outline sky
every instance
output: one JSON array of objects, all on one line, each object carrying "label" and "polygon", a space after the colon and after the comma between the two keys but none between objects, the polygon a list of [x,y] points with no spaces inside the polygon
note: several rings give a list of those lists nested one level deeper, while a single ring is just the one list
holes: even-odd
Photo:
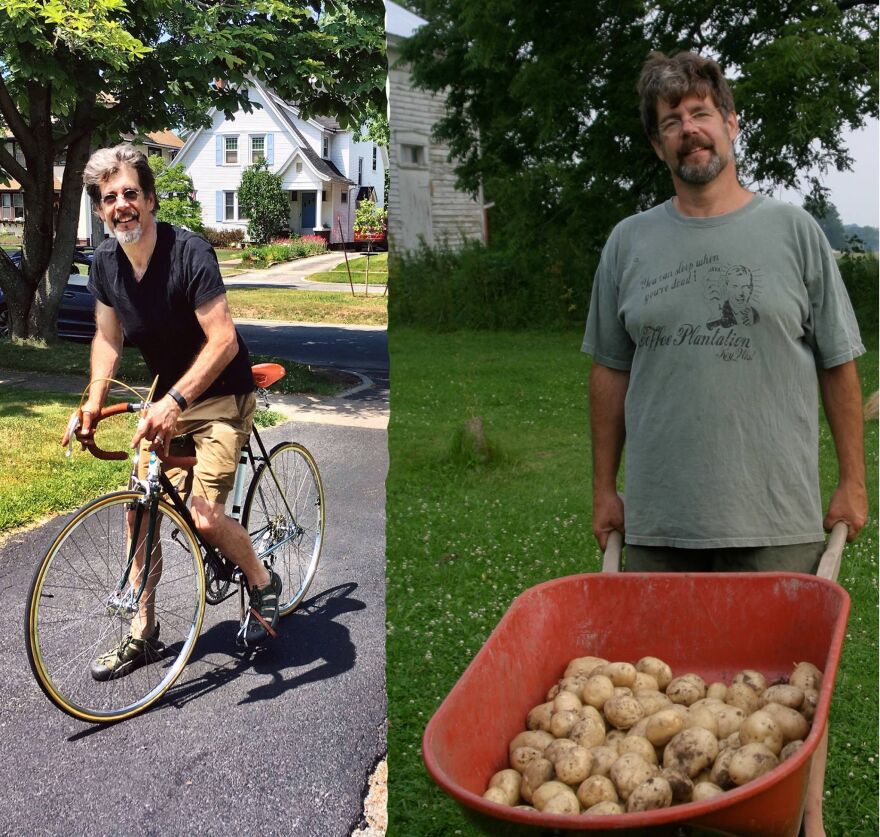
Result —
[{"label": "sky", "polygon": [[[830,200],[837,208],[843,224],[855,224],[863,226],[880,226],[880,130],[876,119],[871,121],[865,129],[847,134],[847,146],[854,161],[852,170],[847,172],[828,171],[822,181],[831,189]],[[804,197],[792,190],[780,190],[774,195],[782,200],[801,205]]]}]

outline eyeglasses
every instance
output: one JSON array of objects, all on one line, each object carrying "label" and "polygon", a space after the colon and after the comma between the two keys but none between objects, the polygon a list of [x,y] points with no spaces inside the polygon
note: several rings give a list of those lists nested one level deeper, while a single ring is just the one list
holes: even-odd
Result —
[{"label": "eyeglasses", "polygon": [[[662,121],[659,126],[660,133],[666,136],[673,136],[681,133],[684,125],[684,121],[682,117],[676,115],[670,116]],[[709,124],[716,113],[720,112],[716,109],[700,109],[684,116],[699,127],[703,127]]]},{"label": "eyeglasses", "polygon": [[[130,188],[122,191],[121,195],[127,202],[131,203],[138,199],[138,195],[143,194],[143,190]],[[101,202],[108,207],[112,206],[118,201],[118,195],[115,193],[109,193],[101,197]]]}]

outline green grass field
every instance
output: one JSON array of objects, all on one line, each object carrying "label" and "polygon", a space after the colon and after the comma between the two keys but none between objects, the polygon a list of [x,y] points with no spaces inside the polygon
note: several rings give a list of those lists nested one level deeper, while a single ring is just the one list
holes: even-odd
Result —
[{"label": "green grass field", "polygon": [[[395,327],[389,332],[393,374],[389,436],[390,469],[387,485],[387,669],[389,717],[389,834],[435,837],[477,834],[454,803],[431,782],[421,762],[420,744],[424,726],[518,593],[548,578],[598,569],[601,559],[591,533],[589,447],[586,385],[590,361],[579,353],[581,333],[461,332],[441,335]],[[840,582],[849,590],[853,605],[831,718],[831,754],[826,785],[826,823],[829,835],[877,834],[877,492],[873,475],[870,481],[871,522],[856,544],[847,547]],[[461,446],[460,427],[472,417],[481,417],[491,450],[482,462]],[[823,424],[821,439],[822,487],[826,498],[836,477],[830,434]],[[859,361],[865,389],[877,387],[877,351]],[[878,461],[877,423],[867,429],[868,469],[876,476]]]},{"label": "green grass field", "polygon": [[366,325],[387,325],[387,298],[382,296],[353,296],[349,293],[300,291],[281,288],[250,288],[234,287],[228,289],[227,296],[233,317],[243,319],[262,319],[335,324]]},{"label": "green grass field", "polygon": [[[331,270],[324,272],[313,274],[307,277],[309,281],[322,282],[349,283],[349,269],[351,276],[351,282],[355,285],[364,285],[368,278],[370,286],[387,284],[388,274],[388,253],[379,253],[372,256],[349,256],[347,269],[345,261]],[[366,273],[369,262],[369,274]]]}]

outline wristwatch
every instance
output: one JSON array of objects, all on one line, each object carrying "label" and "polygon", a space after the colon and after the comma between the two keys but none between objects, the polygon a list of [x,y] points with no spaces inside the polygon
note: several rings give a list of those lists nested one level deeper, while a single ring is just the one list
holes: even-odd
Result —
[{"label": "wristwatch", "polygon": [[173,387],[170,387],[167,391],[167,395],[173,398],[172,399],[176,401],[182,412],[187,409],[187,402],[183,395]]}]

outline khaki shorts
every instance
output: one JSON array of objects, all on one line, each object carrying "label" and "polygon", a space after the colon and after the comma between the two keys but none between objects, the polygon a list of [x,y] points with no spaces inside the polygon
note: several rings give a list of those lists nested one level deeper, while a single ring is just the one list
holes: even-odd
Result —
[{"label": "khaki shorts", "polygon": [[[183,411],[177,420],[175,441],[179,436],[189,436],[194,444],[197,463],[193,469],[167,469],[166,474],[185,502],[190,493],[216,503],[224,504],[233,486],[241,448],[249,437],[256,405],[256,393],[240,395],[217,396],[197,403]],[[141,444],[138,471],[139,479],[145,478],[149,457],[148,449],[151,443],[144,439]],[[173,454],[184,453],[172,442]]]},{"label": "khaki shorts", "polygon": [[777,571],[816,574],[826,544],[822,541],[811,543],[756,547],[708,549],[684,549],[680,548],[627,545],[624,551],[624,569],[628,572],[754,572]]}]

